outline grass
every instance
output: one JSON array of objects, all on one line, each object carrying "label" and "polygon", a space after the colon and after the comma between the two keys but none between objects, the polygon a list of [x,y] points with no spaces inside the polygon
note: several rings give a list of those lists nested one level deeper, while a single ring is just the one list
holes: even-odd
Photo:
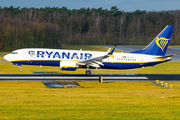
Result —
[{"label": "grass", "polygon": [[0,52],[0,60],[4,60],[4,58],[3,57],[10,52]]},{"label": "grass", "polygon": [[173,81],[167,82],[175,85],[173,89],[167,89],[157,86],[150,81],[132,82],[134,81],[105,82],[102,84],[100,84],[96,81],[85,81],[79,82],[80,85],[86,88],[78,88],[50,89],[45,87],[41,82],[29,81],[0,81],[0,91],[1,95],[0,100],[0,113],[1,119],[179,119],[180,117],[180,94],[179,96],[180,88],[180,81],[173,82]]}]

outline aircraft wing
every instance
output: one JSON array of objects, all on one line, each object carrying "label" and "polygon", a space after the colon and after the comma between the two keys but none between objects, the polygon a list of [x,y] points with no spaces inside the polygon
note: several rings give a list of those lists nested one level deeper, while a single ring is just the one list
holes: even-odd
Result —
[{"label": "aircraft wing", "polygon": [[76,64],[81,65],[85,66],[83,65],[95,67],[96,68],[101,67],[98,65],[100,65],[104,66],[103,62],[102,64],[103,59],[110,57],[113,57],[114,59],[113,53],[115,49],[116,45],[114,45],[114,47],[109,50],[107,51],[109,51],[106,55],[94,58],[86,60],[85,60],[80,61]]}]

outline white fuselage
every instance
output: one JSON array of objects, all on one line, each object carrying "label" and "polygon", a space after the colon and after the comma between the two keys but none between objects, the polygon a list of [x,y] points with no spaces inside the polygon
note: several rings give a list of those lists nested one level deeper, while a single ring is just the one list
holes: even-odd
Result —
[{"label": "white fuselage", "polygon": [[[18,65],[26,64],[27,65],[41,65],[54,66],[58,66],[60,65],[60,61],[71,61],[76,62],[84,60],[86,60],[98,57],[107,54],[107,52],[87,51],[76,50],[56,49],[35,48],[27,48],[25,49],[21,49],[13,51],[12,53],[5,56],[4,59],[5,59],[14,63]],[[121,69],[127,69],[143,67],[148,66],[153,66],[159,63],[160,63],[171,60],[171,58],[170,57],[165,59],[157,59],[158,56],[141,54],[126,53],[122,53],[114,52],[113,55],[116,58],[109,57],[102,60],[103,66],[100,67],[104,68]]]}]

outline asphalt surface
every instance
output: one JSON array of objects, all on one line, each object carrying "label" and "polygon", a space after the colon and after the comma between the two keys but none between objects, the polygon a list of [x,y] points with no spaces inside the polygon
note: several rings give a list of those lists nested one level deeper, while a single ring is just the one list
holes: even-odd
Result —
[{"label": "asphalt surface", "polygon": [[47,81],[53,80],[51,81],[58,80],[75,80],[92,81],[99,81],[100,76],[104,77],[103,78],[103,81],[147,81],[158,80],[175,81],[180,81],[180,74],[145,74],[92,74],[91,76],[87,76],[83,74],[44,74],[41,73],[37,74],[0,74],[0,80],[3,81],[7,80],[14,81],[20,80],[25,81],[29,80],[32,81],[44,81],[49,80]]}]

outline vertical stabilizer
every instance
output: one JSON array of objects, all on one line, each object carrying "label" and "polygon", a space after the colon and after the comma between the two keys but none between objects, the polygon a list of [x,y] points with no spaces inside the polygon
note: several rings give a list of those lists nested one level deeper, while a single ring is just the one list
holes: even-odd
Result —
[{"label": "vertical stabilizer", "polygon": [[155,39],[145,48],[141,50],[132,52],[130,53],[145,54],[152,55],[165,56],[170,40],[174,27],[173,25],[168,25],[160,32],[159,36],[158,34],[156,38],[155,36]]}]

